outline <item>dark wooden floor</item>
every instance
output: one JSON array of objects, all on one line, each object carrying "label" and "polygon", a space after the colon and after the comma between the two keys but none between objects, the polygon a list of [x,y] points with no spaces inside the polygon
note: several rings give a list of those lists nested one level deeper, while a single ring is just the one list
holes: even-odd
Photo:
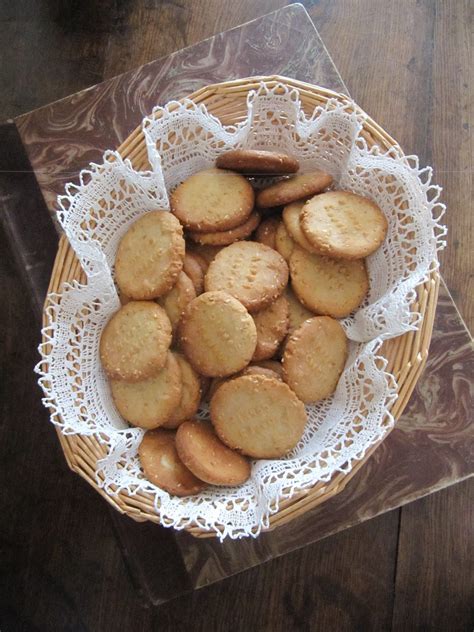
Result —
[{"label": "dark wooden floor", "polygon": [[[80,479],[68,471],[51,425],[47,423],[32,368],[37,359],[38,328],[4,233],[0,232],[0,332],[1,399],[0,452],[2,460],[0,495],[0,630],[72,630],[76,631],[205,630],[472,630],[474,626],[474,496],[472,482],[465,482],[236,577],[157,608],[144,608],[127,574],[103,500]],[[305,3],[354,98],[410,151],[435,168],[437,181],[445,187],[444,198],[448,205],[449,246],[443,257],[443,274],[468,325],[473,323],[472,254],[472,59],[473,3],[468,0],[322,0]],[[174,3],[149,0],[15,0],[0,0],[0,120],[12,117],[287,4],[278,0],[183,0]]]}]

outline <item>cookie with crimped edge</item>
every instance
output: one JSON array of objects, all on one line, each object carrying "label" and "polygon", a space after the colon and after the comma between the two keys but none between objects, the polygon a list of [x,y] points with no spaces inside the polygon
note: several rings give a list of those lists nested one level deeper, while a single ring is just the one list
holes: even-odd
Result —
[{"label": "cookie with crimped edge", "polygon": [[308,319],[288,337],[282,362],[284,380],[302,401],[307,403],[315,402],[330,396],[335,390],[346,361],[348,352],[348,342],[344,331],[338,321],[326,316]]},{"label": "cookie with crimped edge", "polygon": [[111,393],[117,409],[123,418],[131,424],[138,427],[149,429],[153,429],[168,421],[173,413],[180,404],[182,388],[181,375],[181,370],[176,358],[172,352],[168,352],[165,366],[154,376],[139,382],[126,382],[122,380],[110,380]]},{"label": "cookie with crimped edge", "polygon": [[275,238],[275,248],[287,262],[288,262],[293,251],[296,245],[293,239],[289,234],[283,221],[280,221],[276,231]]},{"label": "cookie with crimped edge", "polygon": [[162,424],[162,427],[173,429],[177,427],[186,420],[192,418],[197,412],[199,407],[201,396],[201,380],[199,374],[195,372],[187,360],[180,354],[174,352],[174,356],[178,363],[181,373],[181,393],[179,405],[172,412],[168,420]]},{"label": "cookie with crimped edge", "polygon": [[255,361],[270,359],[275,353],[288,331],[289,319],[289,307],[286,298],[282,295],[267,307],[253,314],[253,316],[257,331],[257,345],[252,360]]},{"label": "cookie with crimped edge", "polygon": [[308,252],[298,247],[294,251],[290,258],[290,266],[292,287],[299,300],[308,308],[317,314],[331,316],[335,318],[342,318],[348,315],[361,304],[369,289],[369,282],[366,267],[364,260],[358,260],[336,259]]},{"label": "cookie with crimped edge", "polygon": [[177,453],[175,442],[175,433],[168,430],[159,429],[146,432],[138,449],[138,453],[142,468],[146,479],[155,485],[171,494],[178,496],[186,496],[196,494],[203,490],[207,485],[196,477],[182,462]]},{"label": "cookie with crimped edge", "polygon": [[321,254],[337,258],[358,259],[366,257],[379,248],[386,236],[388,225],[387,219],[376,203],[366,198],[347,191],[332,191],[314,197],[305,204],[301,213],[300,224],[305,236],[315,250]]},{"label": "cookie with crimped edge", "polygon": [[124,235],[119,244],[115,261],[115,277],[120,291],[128,297],[135,300],[146,300],[158,297],[169,291],[173,286],[182,268],[185,248],[182,228],[178,220],[170,213],[166,211],[154,211],[147,213],[134,222]]},{"label": "cookie with crimped edge", "polygon": [[280,175],[291,174],[297,172],[299,168],[299,161],[294,157],[282,152],[250,149],[238,149],[227,151],[219,156],[216,161],[216,167],[221,168],[228,169],[242,173],[256,175]]},{"label": "cookie with crimped edge", "polygon": [[196,421],[186,421],[179,428],[176,435],[176,446],[180,459],[191,472],[200,479],[210,484],[221,486],[242,484],[250,477],[251,469],[249,461],[236,451],[232,450],[223,443],[208,424]]},{"label": "cookie with crimped edge", "polygon": [[220,439],[228,446],[254,458],[279,458],[295,447],[303,434],[307,418],[304,405],[284,382],[261,375],[247,375],[232,379],[219,386],[211,399],[210,408],[211,420]]},{"label": "cookie with crimped edge", "polygon": [[152,376],[162,369],[165,364],[168,350],[170,346],[172,330],[170,321],[163,308],[153,302],[139,301],[131,301],[117,311],[107,323],[102,333],[100,343],[100,357],[102,365],[107,374],[110,378],[130,381],[139,381]]},{"label": "cookie with crimped edge", "polygon": [[225,231],[236,227],[245,222],[253,210],[254,202],[254,193],[252,187],[246,178],[235,172],[218,169],[208,169],[194,174],[177,187],[170,196],[171,209],[173,213],[188,230],[196,232],[206,232]]},{"label": "cookie with crimped edge", "polygon": [[219,252],[211,263],[205,277],[205,291],[224,291],[238,299],[249,311],[254,312],[263,309],[281,295],[288,281],[288,267],[284,259],[279,253],[265,245],[257,242],[243,241],[230,245]]},{"label": "cookie with crimped edge", "polygon": [[173,333],[177,330],[182,314],[188,303],[196,297],[196,293],[195,288],[191,280],[186,273],[181,271],[176,282],[172,289],[163,296],[157,299],[158,304],[162,306],[166,312],[171,322]]},{"label": "cookie with crimped edge", "polygon": [[260,222],[260,214],[257,212],[253,212],[244,223],[232,229],[218,232],[208,232],[204,233],[190,232],[188,234],[189,238],[200,244],[207,245],[220,245],[225,246],[246,238],[250,236],[252,232],[256,229]]},{"label": "cookie with crimped edge", "polygon": [[256,231],[255,239],[259,242],[264,244],[273,249],[276,249],[276,232],[280,223],[280,217],[269,217],[261,222]]},{"label": "cookie with crimped edge", "polygon": [[207,266],[206,262],[200,257],[190,252],[186,252],[183,265],[183,271],[190,279],[193,284],[195,290],[195,294],[198,295],[202,293],[204,289],[204,277]]},{"label": "cookie with crimped edge", "polygon": [[188,305],[183,315],[179,331],[180,342],[181,348],[193,367],[200,373],[209,377],[221,377],[233,374],[246,366],[250,361],[254,353],[257,341],[257,335],[255,323],[245,307],[237,300],[229,294],[221,291],[211,291],[200,295]]},{"label": "cookie with crimped edge", "polygon": [[282,218],[289,236],[301,247],[310,252],[314,252],[314,248],[306,238],[301,228],[300,221],[301,212],[306,201],[297,201],[285,206],[282,213]]},{"label": "cookie with crimped edge", "polygon": [[309,173],[300,174],[278,182],[262,190],[257,194],[256,201],[256,206],[262,208],[267,208],[275,206],[282,206],[312,195],[319,193],[331,185],[333,180],[332,176],[322,171],[307,172]]}]

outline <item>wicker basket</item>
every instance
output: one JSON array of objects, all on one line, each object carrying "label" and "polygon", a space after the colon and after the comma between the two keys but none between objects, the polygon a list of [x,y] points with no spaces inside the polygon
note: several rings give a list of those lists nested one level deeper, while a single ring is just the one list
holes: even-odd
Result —
[{"label": "wicker basket", "polygon": [[[439,285],[439,273],[432,272],[429,280],[417,287],[417,301],[412,308],[423,315],[422,325],[419,329],[385,342],[380,353],[388,360],[387,370],[394,374],[398,387],[398,398],[391,408],[391,412],[395,419],[400,418],[426,362],[432,331]],[[330,97],[348,103],[347,97],[323,88],[279,76],[244,79],[208,86],[197,91],[189,96],[194,102],[205,104],[207,109],[225,124],[234,124],[245,118],[247,111],[246,101],[248,92],[257,87],[263,79],[272,88],[278,81],[299,89],[302,107],[308,115],[318,106],[324,105]],[[124,491],[113,497],[108,495],[97,485],[95,472],[97,461],[105,456],[105,448],[94,436],[64,435],[57,431],[69,467],[80,475],[119,511],[138,521],[150,520],[159,523],[159,517],[155,512],[151,495],[143,492],[132,496]],[[341,491],[370,457],[379,444],[375,444],[353,468],[349,474],[337,473],[329,483],[320,483],[295,495],[291,499],[282,501],[277,512],[270,517],[270,529],[286,523],[325,501]],[[60,292],[63,283],[75,280],[86,282],[85,274],[64,235],[60,241],[48,292]],[[149,168],[144,137],[140,127],[133,132],[119,148],[120,155],[131,160],[133,167],[140,170]],[[371,119],[367,118],[362,133],[369,146],[378,145],[385,151],[398,143]],[[202,530],[198,527],[191,527],[187,530],[196,537],[214,537],[215,533]],[[45,311],[43,318],[45,326],[51,324]]]}]

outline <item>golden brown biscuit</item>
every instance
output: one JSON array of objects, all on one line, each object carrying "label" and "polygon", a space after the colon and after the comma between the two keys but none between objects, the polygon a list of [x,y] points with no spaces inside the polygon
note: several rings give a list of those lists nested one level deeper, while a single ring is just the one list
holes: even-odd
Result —
[{"label": "golden brown biscuit", "polygon": [[358,307],[367,293],[369,285],[367,272],[364,260],[355,260],[335,259],[311,253],[297,247],[290,258],[290,266],[292,286],[295,293],[301,302],[307,307],[318,314],[331,316],[335,318],[342,318],[348,315]]},{"label": "golden brown biscuit", "polygon": [[289,174],[297,172],[299,168],[299,163],[297,159],[284,153],[278,152],[247,149],[237,149],[228,151],[218,157],[216,161],[216,166],[220,168],[230,169],[241,173],[259,175],[278,175]]},{"label": "golden brown biscuit", "polygon": [[283,379],[283,372],[282,367],[280,362],[276,360],[267,360],[263,361],[259,361],[258,366],[262,367],[267,368],[277,373],[280,379]]},{"label": "golden brown biscuit", "polygon": [[180,223],[171,213],[164,211],[156,211],[147,213],[134,222],[120,241],[115,262],[115,274],[117,283],[121,291],[130,298],[137,300],[153,299],[162,295],[170,290],[174,284],[183,266],[185,244]]},{"label": "golden brown biscuit", "polygon": [[261,222],[256,232],[256,241],[257,241],[273,249],[276,249],[276,232],[278,227],[280,223],[280,219],[277,217],[270,217]]},{"label": "golden brown biscuit", "polygon": [[187,247],[187,251],[198,257],[205,262],[205,266],[203,270],[205,274],[209,265],[213,261],[215,257],[224,247],[220,246],[204,245],[188,242]]},{"label": "golden brown biscuit", "polygon": [[190,303],[183,314],[180,330],[180,339],[181,347],[194,368],[202,374],[211,377],[223,377],[239,371],[249,363],[255,350],[257,339],[257,335],[255,323],[243,305],[230,295],[224,292],[216,291],[202,294]]},{"label": "golden brown biscuit", "polygon": [[238,376],[243,375],[262,375],[267,377],[276,379],[281,380],[281,376],[277,372],[270,368],[264,367],[258,364],[251,364],[238,374]]},{"label": "golden brown biscuit", "polygon": [[204,289],[204,276],[207,269],[207,264],[202,258],[197,255],[187,251],[184,258],[183,271],[190,279],[192,282],[195,290],[195,294],[198,295],[202,293]]},{"label": "golden brown biscuit", "polygon": [[254,458],[279,458],[295,447],[303,433],[307,418],[304,405],[287,385],[279,380],[259,375],[248,375],[229,380],[219,387],[212,398],[210,406],[211,420],[220,439],[228,446]]},{"label": "golden brown biscuit", "polygon": [[257,212],[253,212],[244,223],[232,229],[226,231],[216,232],[196,233],[192,232],[188,233],[190,239],[200,244],[211,245],[218,245],[225,246],[246,238],[256,229],[260,222],[260,214]]},{"label": "golden brown biscuit", "polygon": [[276,249],[287,262],[288,262],[296,244],[295,243],[289,234],[283,221],[280,222],[275,235],[275,245]]},{"label": "golden brown biscuit", "polygon": [[205,483],[194,476],[182,462],[178,456],[175,444],[175,432],[159,429],[146,432],[139,447],[138,452],[145,478],[155,485],[172,494],[179,496],[185,496],[199,493],[206,487]]},{"label": "golden brown biscuit", "polygon": [[358,195],[345,191],[332,191],[314,197],[305,204],[301,214],[300,225],[306,237],[316,251],[323,255],[340,258],[351,259],[359,259],[369,255],[379,248],[386,236],[388,225],[387,220],[381,210],[373,201]]},{"label": "golden brown biscuit", "polygon": [[297,201],[284,207],[282,215],[282,218],[289,235],[299,246],[308,251],[314,252],[314,248],[306,238],[300,226],[300,215],[305,202],[303,201]]},{"label": "golden brown biscuit", "polygon": [[100,343],[100,356],[103,367],[109,377],[119,380],[138,381],[150,377],[162,369],[165,364],[169,347],[171,343],[171,325],[165,311],[155,303],[142,301],[131,301],[116,312],[108,322],[102,333]]},{"label": "golden brown biscuit", "polygon": [[196,292],[193,284],[189,277],[184,272],[180,272],[177,280],[171,291],[156,300],[165,310],[170,320],[172,327],[174,333],[177,330],[182,314],[188,303],[196,297]]},{"label": "golden brown biscuit", "polygon": [[161,425],[165,428],[176,428],[184,421],[193,417],[197,412],[199,407],[201,396],[201,381],[200,377],[193,369],[187,360],[181,354],[175,353],[174,356],[178,363],[181,373],[181,396],[179,405],[171,414],[169,420]]},{"label": "golden brown biscuit", "polygon": [[284,380],[302,401],[306,403],[318,401],[331,395],[335,390],[346,361],[348,350],[348,342],[344,331],[339,322],[327,316],[313,318],[306,321],[296,330],[291,334],[286,344],[282,363]]},{"label": "golden brown biscuit", "polygon": [[200,479],[210,484],[217,485],[238,485],[244,483],[250,476],[251,468],[248,460],[222,443],[209,425],[195,421],[187,421],[179,427],[176,436],[176,446],[179,456],[188,469]]},{"label": "golden brown biscuit", "polygon": [[330,175],[321,171],[315,171],[310,173],[300,174],[278,182],[262,190],[257,194],[256,201],[257,207],[265,208],[282,205],[286,205],[301,199],[320,192],[331,185],[333,179]]},{"label": "golden brown biscuit", "polygon": [[289,310],[289,324],[288,333],[292,333],[296,329],[306,320],[313,317],[315,314],[306,308],[298,299],[289,285],[288,284],[284,294],[288,302]]},{"label": "golden brown biscuit", "polygon": [[167,361],[163,369],[151,378],[137,382],[126,382],[122,380],[110,380],[110,384],[113,400],[119,412],[126,421],[135,426],[149,429],[157,427],[168,421],[180,403],[182,387],[181,382],[181,370],[173,353],[168,352]]},{"label": "golden brown biscuit", "polygon": [[225,231],[236,227],[246,221],[252,211],[254,204],[254,193],[252,187],[245,177],[234,172],[217,169],[209,169],[195,174],[177,187],[170,197],[171,210],[187,229],[196,232]]},{"label": "golden brown biscuit", "polygon": [[257,311],[264,308],[281,295],[288,281],[288,267],[282,256],[274,250],[257,242],[244,241],[233,244],[223,249],[215,258],[210,265],[205,277],[205,285],[206,291],[224,291],[238,299],[249,311]]},{"label": "golden brown biscuit", "polygon": [[252,359],[254,362],[271,358],[275,353],[288,331],[289,319],[289,307],[285,296],[281,296],[266,308],[254,314],[253,316],[257,331],[257,345]]}]

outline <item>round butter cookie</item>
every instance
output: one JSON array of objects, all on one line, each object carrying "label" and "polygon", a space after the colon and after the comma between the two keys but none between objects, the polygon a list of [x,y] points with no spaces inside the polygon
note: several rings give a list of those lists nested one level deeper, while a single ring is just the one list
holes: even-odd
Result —
[{"label": "round butter cookie", "polygon": [[180,460],[175,445],[175,432],[159,429],[146,432],[138,449],[138,453],[145,478],[152,483],[171,494],[178,496],[186,496],[199,493],[206,487],[205,483],[197,478]]},{"label": "round butter cookie", "polygon": [[103,368],[110,378],[131,381],[138,381],[150,377],[164,367],[171,342],[171,325],[168,317],[163,309],[153,302],[137,301],[131,301],[119,309],[107,323],[102,333],[100,343],[100,357]]},{"label": "round butter cookie", "polygon": [[157,427],[168,421],[173,413],[180,404],[182,388],[181,381],[181,371],[178,363],[173,353],[168,352],[167,361],[163,369],[151,378],[137,382],[126,382],[122,380],[110,380],[110,384],[113,400],[121,416],[132,425],[143,428],[150,429]]},{"label": "round butter cookie", "polygon": [[266,368],[271,370],[277,374],[280,379],[283,379],[283,373],[282,369],[281,362],[280,362],[276,360],[266,360],[262,361],[259,361],[258,364],[259,367]]},{"label": "round butter cookie", "polygon": [[283,257],[273,249],[257,242],[243,241],[231,245],[225,248],[218,254],[210,265],[205,277],[205,285],[206,291],[224,291],[238,299],[249,311],[257,311],[263,309],[281,295],[288,281],[288,267]]},{"label": "round butter cookie", "polygon": [[256,232],[256,241],[261,243],[273,249],[276,249],[276,232],[278,227],[280,223],[280,219],[276,217],[270,217],[261,222]]},{"label": "round butter cookie", "polygon": [[200,377],[193,369],[187,360],[180,354],[174,352],[174,356],[178,363],[181,373],[181,393],[180,402],[178,406],[171,414],[168,420],[162,424],[162,427],[174,429],[178,427],[182,422],[193,417],[197,412],[199,407],[201,396],[201,381]]},{"label": "round butter cookie", "polygon": [[244,483],[250,476],[251,468],[248,460],[222,443],[209,425],[195,421],[186,421],[179,428],[176,435],[176,447],[180,458],[187,468],[200,479],[210,484],[223,486],[228,485],[238,485]]},{"label": "round butter cookie", "polygon": [[314,252],[314,248],[306,238],[300,226],[300,218],[301,212],[305,203],[304,201],[298,201],[284,207],[282,214],[282,218],[289,236],[292,238],[294,242],[307,251]]},{"label": "round butter cookie", "polygon": [[232,229],[226,231],[199,233],[192,232],[188,233],[189,238],[200,244],[207,245],[225,246],[246,238],[256,229],[260,222],[260,214],[257,212],[253,212],[244,223]]},{"label": "round butter cookie", "polygon": [[185,272],[180,272],[177,281],[171,290],[163,296],[157,299],[157,302],[163,307],[167,314],[171,323],[173,332],[177,330],[183,311],[190,301],[196,298],[196,293],[195,288],[191,280]]},{"label": "round butter cookie", "polygon": [[229,294],[219,291],[213,291],[202,294],[191,302],[187,307],[183,315],[180,327],[180,343],[182,349],[192,365],[199,373],[209,377],[221,377],[233,374],[246,366],[250,361],[254,353],[257,341],[257,335],[255,323],[243,305]]},{"label": "round butter cookie", "polygon": [[242,371],[239,375],[262,375],[271,378],[275,379],[280,380],[282,379],[280,375],[275,371],[273,369],[262,366],[258,364],[251,364]]},{"label": "round butter cookie", "polygon": [[254,458],[279,458],[295,447],[303,434],[307,418],[304,405],[290,388],[280,380],[260,375],[248,375],[232,379],[221,385],[213,395],[210,406],[211,420],[220,439],[228,446]]},{"label": "round butter cookie", "polygon": [[279,225],[277,228],[275,236],[275,248],[287,262],[288,262],[293,251],[296,245],[292,238],[289,234],[283,221],[280,221]]},{"label": "round butter cookie", "polygon": [[323,316],[313,318],[306,321],[290,335],[286,344],[282,362],[284,380],[302,401],[306,403],[315,402],[330,396],[335,390],[346,361],[348,350],[348,342],[344,331],[339,322],[329,317]]},{"label": "round butter cookie", "polygon": [[170,197],[171,209],[174,214],[188,230],[196,232],[205,232],[226,231],[242,224],[249,216],[253,209],[254,203],[254,193],[252,187],[246,178],[239,174],[219,169],[210,169],[194,174],[174,190]]},{"label": "round butter cookie", "polygon": [[215,162],[218,168],[230,169],[241,173],[257,175],[281,175],[294,173],[298,171],[299,167],[299,163],[297,159],[284,153],[271,151],[248,149],[237,149],[228,151],[220,155]]},{"label": "round butter cookie", "polygon": [[320,192],[332,184],[333,178],[328,174],[321,171],[315,171],[303,174],[299,174],[290,178],[278,182],[262,190],[257,194],[256,201],[257,207],[266,208],[285,205]]},{"label": "round butter cookie", "polygon": [[257,345],[252,359],[254,362],[271,358],[276,352],[288,331],[289,319],[289,307],[286,298],[282,295],[267,307],[254,314],[253,316],[257,331]]},{"label": "round butter cookie", "polygon": [[333,257],[351,259],[358,259],[366,257],[379,248],[386,236],[388,225],[386,218],[380,208],[371,200],[347,191],[332,191],[314,197],[305,204],[300,219],[301,227],[307,239],[316,251],[321,254]]},{"label": "round butter cookie", "polygon": [[170,213],[166,211],[154,211],[145,214],[133,223],[119,243],[115,263],[115,277],[119,288],[127,297],[137,300],[153,299],[169,291],[174,284],[182,268],[184,255],[185,245],[182,228],[178,220]]},{"label": "round butter cookie", "polygon": [[200,257],[190,252],[186,252],[183,265],[183,271],[190,279],[194,287],[196,296],[202,293],[204,289],[204,276],[207,269],[207,263]]},{"label": "round butter cookie", "polygon": [[288,332],[291,333],[297,328],[306,320],[313,317],[315,314],[306,308],[298,299],[289,285],[288,285],[285,291],[284,295],[287,300],[289,308],[289,323]]},{"label": "round butter cookie", "polygon": [[335,259],[320,255],[310,253],[298,247],[293,253],[289,261],[290,266],[292,287],[299,300],[307,307],[318,314],[331,316],[335,318],[342,318],[348,315],[361,304],[368,291],[369,284],[365,261],[357,260]]},{"label": "round butter cookie", "polygon": [[203,268],[204,273],[206,273],[208,267],[215,257],[224,247],[222,246],[216,246],[199,244],[188,241],[187,246],[187,252],[199,257],[201,264],[203,261],[205,265]]}]

